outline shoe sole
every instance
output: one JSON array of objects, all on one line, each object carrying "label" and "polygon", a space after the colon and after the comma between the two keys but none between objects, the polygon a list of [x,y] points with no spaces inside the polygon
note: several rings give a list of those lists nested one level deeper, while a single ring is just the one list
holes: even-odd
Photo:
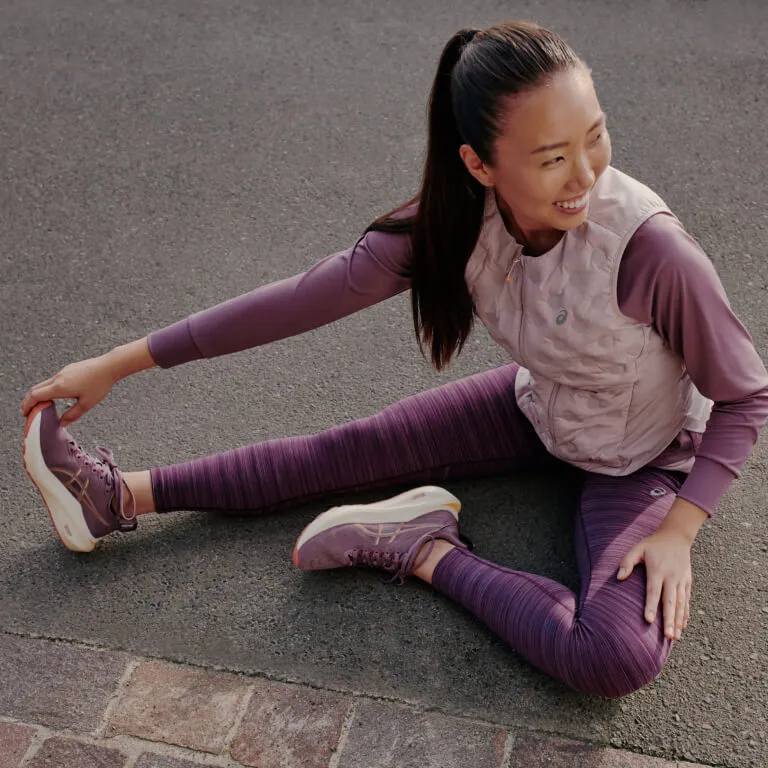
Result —
[{"label": "shoe sole", "polygon": [[297,540],[292,553],[292,561],[298,568],[298,551],[307,541],[325,530],[345,524],[361,522],[361,514],[365,523],[389,523],[408,522],[426,513],[439,510],[449,511],[458,520],[461,503],[455,496],[446,490],[435,486],[423,486],[383,501],[365,505],[347,505],[334,507],[321,514],[305,527]]},{"label": "shoe sole", "polygon": [[23,460],[25,470],[40,494],[48,512],[55,530],[63,545],[72,551],[89,552],[95,548],[96,541],[88,528],[80,505],[67,489],[48,468],[43,458],[40,440],[41,413],[51,402],[36,404],[28,416],[25,427],[23,447]]}]

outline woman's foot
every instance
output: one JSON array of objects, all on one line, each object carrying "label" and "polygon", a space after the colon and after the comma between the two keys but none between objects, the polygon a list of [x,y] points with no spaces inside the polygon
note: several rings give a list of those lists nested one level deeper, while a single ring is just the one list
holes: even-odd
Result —
[{"label": "woman's foot", "polygon": [[303,570],[329,569],[346,566],[365,565],[379,568],[393,573],[393,579],[400,583],[427,559],[438,540],[443,540],[457,547],[468,548],[461,539],[458,528],[459,500],[446,490],[432,486],[425,486],[375,504],[335,507],[319,515],[301,534],[294,547],[293,563]]},{"label": "woman's foot", "polygon": [[80,448],[70,434],[60,426],[54,402],[44,402],[36,405],[28,415],[25,428],[23,454],[25,469],[40,493],[47,507],[54,526],[63,544],[71,550],[85,552],[93,550],[97,540],[116,530],[123,531],[133,530],[137,527],[135,502],[131,493],[132,510],[126,515],[122,474],[115,464],[112,452],[102,447],[98,447],[99,458],[92,456]]}]

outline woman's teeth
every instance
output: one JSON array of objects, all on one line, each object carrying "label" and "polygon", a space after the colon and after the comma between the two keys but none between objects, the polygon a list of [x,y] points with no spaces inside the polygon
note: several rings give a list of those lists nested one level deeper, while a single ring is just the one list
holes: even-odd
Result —
[{"label": "woman's teeth", "polygon": [[566,209],[577,209],[582,207],[587,201],[590,193],[585,193],[583,196],[574,200],[562,202],[556,202],[555,205]]}]

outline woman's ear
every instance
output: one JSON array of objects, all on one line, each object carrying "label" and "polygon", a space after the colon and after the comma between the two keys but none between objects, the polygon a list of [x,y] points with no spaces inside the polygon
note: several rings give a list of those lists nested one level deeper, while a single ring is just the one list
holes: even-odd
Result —
[{"label": "woman's ear", "polygon": [[460,156],[470,174],[480,183],[486,187],[493,187],[494,184],[492,171],[488,167],[479,157],[469,144],[462,144],[459,149]]}]

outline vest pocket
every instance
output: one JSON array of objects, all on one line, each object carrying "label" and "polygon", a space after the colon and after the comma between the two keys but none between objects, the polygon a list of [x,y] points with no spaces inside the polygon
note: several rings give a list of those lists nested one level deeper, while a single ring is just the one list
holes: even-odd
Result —
[{"label": "vest pocket", "polygon": [[548,425],[552,440],[556,447],[558,441],[554,418],[555,404],[558,395],[560,391],[561,385],[560,383],[555,383],[549,398],[547,410],[547,417]]},{"label": "vest pocket", "polygon": [[559,458],[578,466],[590,466],[594,464],[621,471],[629,465],[631,459],[626,454],[627,423],[633,397],[633,387],[613,387],[601,390],[592,390],[568,387],[561,384],[555,384],[549,399],[547,409],[547,426],[553,441],[553,453]]}]

